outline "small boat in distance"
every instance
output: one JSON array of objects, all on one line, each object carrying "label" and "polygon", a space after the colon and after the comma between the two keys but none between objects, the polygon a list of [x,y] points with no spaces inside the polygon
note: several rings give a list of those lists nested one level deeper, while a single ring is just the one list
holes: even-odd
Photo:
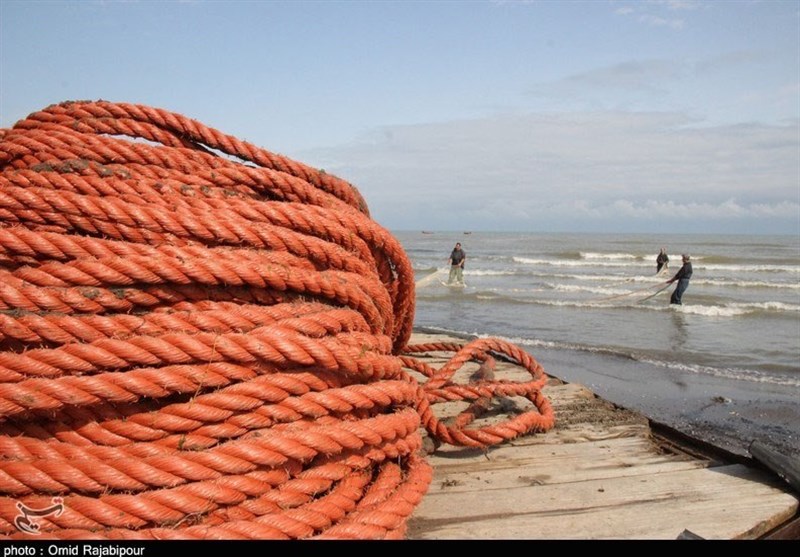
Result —
[{"label": "small boat in distance", "polygon": [[463,232],[464,235],[468,235],[472,233],[471,231],[467,231]]},{"label": "small boat in distance", "polygon": [[434,234],[434,232],[428,231],[423,230],[421,233],[424,234]]}]

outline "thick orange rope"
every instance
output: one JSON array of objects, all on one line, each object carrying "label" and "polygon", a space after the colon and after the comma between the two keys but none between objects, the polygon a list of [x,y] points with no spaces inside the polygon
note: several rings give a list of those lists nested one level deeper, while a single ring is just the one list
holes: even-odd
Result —
[{"label": "thick orange rope", "polygon": [[[365,201],[353,186],[339,178],[261,149],[174,113],[139,105],[81,101],[51,106],[0,132],[0,537],[33,538],[18,523],[25,510],[47,509],[57,500],[59,511],[32,519],[42,538],[125,539],[399,538],[432,478],[421,450],[420,425],[442,442],[481,448],[553,425],[553,411],[541,391],[547,376],[536,361],[517,347],[492,338],[468,343],[408,346],[415,309],[413,269],[399,242],[370,218]],[[530,382],[495,381],[493,377],[456,385],[452,376],[468,362],[483,362],[500,353],[531,373]],[[492,397],[526,397],[534,406],[502,423],[469,428],[477,414]],[[436,403],[456,400],[473,403],[447,426],[431,410]],[[439,370],[413,356],[414,352],[455,352]]]}]

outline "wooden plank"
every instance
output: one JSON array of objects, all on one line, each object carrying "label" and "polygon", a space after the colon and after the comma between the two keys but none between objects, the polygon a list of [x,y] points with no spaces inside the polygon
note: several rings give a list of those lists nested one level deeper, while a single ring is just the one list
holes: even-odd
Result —
[{"label": "wooden plank", "polygon": [[595,399],[596,397],[593,392],[583,385],[575,383],[561,383],[563,384],[550,385],[546,386],[544,390],[550,392],[551,395],[557,398],[562,398],[566,400],[571,399]]},{"label": "wooden plank", "polygon": [[478,490],[482,491],[517,488],[521,486],[541,485],[584,481],[594,479],[653,474],[704,467],[707,462],[658,453],[647,439],[640,438],[623,438],[604,441],[565,445],[545,445],[516,447],[504,445],[484,455],[474,450],[465,453],[471,456],[435,455],[428,458],[435,470],[430,493]]},{"label": "wooden plank", "polygon": [[432,492],[425,497],[409,522],[409,538],[527,539],[675,539],[686,528],[706,539],[728,539],[761,535],[792,517],[798,508],[797,498],[771,486],[765,473],[738,465],[709,469],[686,470],[649,476],[637,476],[515,488],[488,492],[474,491],[441,494]]},{"label": "wooden plank", "polygon": [[769,534],[763,539],[786,540],[800,540],[800,518],[796,518],[791,521],[781,526]]},{"label": "wooden plank", "polygon": [[561,444],[578,443],[592,441],[598,441],[617,438],[636,437],[649,438],[650,430],[646,424],[627,424],[611,426],[605,426],[601,424],[584,424],[562,427],[557,423],[555,429],[544,434],[540,433],[519,438],[513,441],[516,445],[521,446],[528,444]]},{"label": "wooden plank", "polygon": [[529,462],[533,464],[540,463],[544,460],[566,458],[581,458],[581,460],[612,458],[616,455],[621,459],[631,455],[655,454],[662,457],[648,438],[634,437],[597,441],[589,441],[577,444],[547,445],[524,443],[529,438],[522,438],[489,448],[487,451],[471,448],[463,448],[447,446],[427,458],[437,471],[448,472],[463,466],[477,465],[491,467],[506,467],[506,462],[522,463]]},{"label": "wooden plank", "polygon": [[[518,438],[505,443],[509,446],[544,445],[555,445],[570,444],[624,438],[639,438],[648,439],[650,431],[646,425],[642,424],[616,426],[608,427],[591,425],[573,426],[565,428],[557,428],[546,433],[538,433]],[[455,452],[468,450],[462,447],[452,447],[448,445],[442,445],[435,454],[443,454],[447,452]]]}]

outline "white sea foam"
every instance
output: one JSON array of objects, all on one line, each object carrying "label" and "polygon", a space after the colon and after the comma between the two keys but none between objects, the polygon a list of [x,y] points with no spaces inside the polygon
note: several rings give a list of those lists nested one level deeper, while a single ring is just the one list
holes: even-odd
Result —
[{"label": "white sea foam", "polygon": [[774,301],[767,301],[769,302],[744,304],[731,304],[735,306],[742,305],[758,310],[800,312],[800,305]]},{"label": "white sea foam", "polygon": [[755,288],[775,288],[800,290],[800,282],[793,283],[789,282],[748,281],[746,280],[733,280],[729,281],[710,279],[692,279],[692,282],[697,285],[704,285],[726,287]]},{"label": "white sea foam", "polygon": [[[507,341],[518,345],[560,350],[577,350],[590,353],[607,354],[634,359],[643,363],[688,373],[717,377],[726,379],[739,380],[765,384],[778,385],[789,387],[800,387],[800,378],[770,375],[759,371],[746,369],[719,368],[694,364],[687,364],[678,362],[658,360],[646,357],[638,357],[634,354],[611,349],[561,342],[557,342],[517,337],[499,337]],[[486,338],[490,335],[477,335],[482,338]]]},{"label": "white sea foam", "polygon": [[688,305],[676,306],[673,308],[683,313],[707,316],[712,317],[734,317],[759,312],[769,311],[772,312],[791,312],[796,313],[800,312],[800,305],[784,303],[785,302],[770,301],[772,302],[750,303],[732,303],[721,306],[716,306]]},{"label": "white sea foam", "polygon": [[687,314],[700,315],[710,317],[732,317],[744,315],[750,313],[753,311],[745,308],[739,308],[720,306],[711,306],[691,305],[685,304],[678,306],[672,306],[672,310]]},{"label": "white sea foam", "polygon": [[757,265],[725,264],[700,264],[694,263],[693,270],[718,271],[747,272],[782,272],[796,274],[800,278],[800,266],[792,265],[769,265],[771,264]]},{"label": "white sea foam", "polygon": [[552,285],[551,289],[505,289],[499,288],[486,290],[502,293],[518,293],[567,291],[595,293],[604,297],[588,299],[573,299],[519,298],[515,301],[530,304],[555,307],[592,308],[618,308],[622,306],[633,307],[643,311],[676,311],[687,314],[709,317],[735,317],[762,312],[789,313],[800,313],[800,305],[777,302],[747,303],[734,303],[708,306],[692,304],[676,305],[667,305],[663,303],[648,304],[640,302],[650,299],[655,295],[666,297],[669,289],[658,291],[652,288],[633,290],[622,290],[599,288],[594,289],[590,288],[570,287],[562,285]]},{"label": "white sea foam", "polygon": [[[525,276],[545,278],[549,281],[556,279],[567,281],[614,283],[621,285],[631,283],[660,283],[674,274],[670,272],[664,275],[646,274],[633,274],[629,275],[621,274],[580,274],[549,272],[545,270],[526,269],[522,271],[518,270],[473,269],[464,271],[466,275],[477,276]],[[691,283],[696,286],[710,286],[726,288],[763,288],[793,290],[800,290],[800,279],[796,282],[785,281],[743,280],[711,278],[704,278],[696,272]],[[548,262],[544,264],[560,267],[570,267],[579,268],[592,266],[586,263],[580,264],[576,262]],[[641,266],[626,265],[622,264],[613,267],[635,267],[641,271]],[[593,267],[612,267],[602,264],[598,264]]]},{"label": "white sea foam", "polygon": [[548,306],[559,307],[588,308],[611,308],[620,307],[620,305],[628,305],[635,302],[631,300],[621,300],[617,299],[609,300],[604,299],[592,300],[557,300],[537,300],[533,302],[539,304]]},{"label": "white sea foam", "polygon": [[503,270],[481,269],[475,269],[471,270],[464,270],[464,275],[475,276],[506,276],[517,275],[516,271],[510,270]]},{"label": "white sea foam", "polygon": [[532,271],[526,271],[525,274],[529,276],[540,277],[550,279],[561,279],[573,281],[590,282],[606,282],[617,283],[620,285],[639,282],[646,283],[663,282],[665,277],[650,275],[632,275],[626,276],[603,274],[605,275],[589,274],[584,275],[576,274],[552,273]]},{"label": "white sea foam", "polygon": [[[570,267],[574,268],[599,267],[651,268],[650,263],[639,260],[634,257],[609,258],[571,259],[553,259],[533,258],[513,256],[512,261],[518,264],[558,267]],[[773,265],[769,264],[759,265],[725,264],[704,264],[698,261],[702,258],[693,258],[693,266],[695,273],[699,271],[727,271],[736,273],[753,272],[784,273],[796,274],[800,280],[800,266],[794,265]],[[676,266],[673,272],[677,272],[680,267]]]},{"label": "white sea foam", "polygon": [[601,295],[613,296],[616,295],[629,295],[633,293],[627,289],[618,289],[598,286],[596,287],[577,285],[555,284],[549,284],[548,286],[553,290],[565,292],[573,292],[577,293],[586,292]]},{"label": "white sea foam", "polygon": [[607,253],[581,252],[580,257],[584,259],[616,260],[638,260],[642,258],[633,254],[621,253]]},{"label": "white sea foam", "polygon": [[516,256],[511,259],[516,263],[524,265],[530,265],[573,268],[600,267],[609,268],[619,267],[630,268],[644,268],[645,264],[631,261],[614,261],[598,260],[594,261],[582,260],[566,260],[544,259],[536,259]]},{"label": "white sea foam", "polygon": [[758,371],[745,369],[718,368],[693,364],[686,364],[675,362],[666,362],[647,358],[643,358],[639,361],[656,366],[676,370],[683,372],[717,377],[721,378],[792,387],[800,387],[800,379],[782,376],[768,375]]},{"label": "white sea foam", "polygon": [[490,287],[482,287],[480,291],[503,293],[521,293],[523,294],[537,292],[543,292],[551,290],[550,288],[512,288]]}]

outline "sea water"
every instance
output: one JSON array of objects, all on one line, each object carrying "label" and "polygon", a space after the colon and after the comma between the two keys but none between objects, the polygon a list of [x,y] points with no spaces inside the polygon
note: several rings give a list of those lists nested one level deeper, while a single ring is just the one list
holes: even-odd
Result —
[{"label": "sea water", "polygon": [[[418,282],[415,326],[437,331],[480,336],[493,336],[511,340],[531,353],[549,373],[567,381],[581,382],[611,401],[645,412],[648,417],[742,454],[754,438],[800,456],[800,238],[793,236],[563,234],[395,231],[413,264]],[[456,242],[461,242],[467,255],[464,273],[465,289],[446,288],[448,255]],[[665,284],[680,268],[683,253],[690,254],[694,274],[679,306],[668,303],[675,284]],[[671,258],[666,272],[656,275],[656,255],[663,246]]]}]

